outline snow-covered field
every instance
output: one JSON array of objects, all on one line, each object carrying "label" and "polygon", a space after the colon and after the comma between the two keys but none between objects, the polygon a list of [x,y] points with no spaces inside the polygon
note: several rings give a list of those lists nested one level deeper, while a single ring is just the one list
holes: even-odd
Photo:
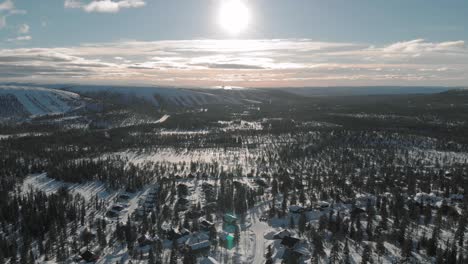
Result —
[{"label": "snow-covered field", "polygon": [[93,181],[80,184],[76,184],[66,183],[47,177],[46,173],[39,174],[29,175],[23,182],[21,189],[24,194],[31,190],[40,191],[50,194],[57,192],[61,187],[66,187],[70,192],[82,195],[85,199],[89,200],[96,195],[98,195],[100,199],[107,200],[111,199],[117,195],[117,191],[109,191],[102,182]]},{"label": "snow-covered field", "polygon": [[36,132],[38,133],[28,133],[10,134],[0,134],[0,140],[5,139],[13,138],[30,137],[34,137],[47,136],[51,134],[49,133],[40,133]]}]

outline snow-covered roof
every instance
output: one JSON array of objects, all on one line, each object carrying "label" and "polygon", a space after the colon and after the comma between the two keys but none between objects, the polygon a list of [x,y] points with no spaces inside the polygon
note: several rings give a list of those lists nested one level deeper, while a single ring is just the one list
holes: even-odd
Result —
[{"label": "snow-covered roof", "polygon": [[295,246],[294,251],[304,256],[310,256],[311,254],[310,252],[304,244],[299,244]]},{"label": "snow-covered roof", "polygon": [[455,200],[462,200],[464,199],[464,195],[462,194],[451,194],[449,197],[450,199]]},{"label": "snow-covered roof", "polygon": [[305,209],[301,206],[297,205],[291,205],[289,208],[290,212],[300,212],[304,210]]},{"label": "snow-covered roof", "polygon": [[209,240],[209,236],[206,233],[202,232],[196,232],[198,233],[194,233],[189,236],[186,242],[187,245],[191,245],[205,241]]},{"label": "snow-covered roof", "polygon": [[210,243],[208,240],[204,240],[206,241],[202,241],[202,242],[190,245],[191,249],[193,250],[197,250],[205,248],[210,247],[211,244]]},{"label": "snow-covered roof", "polygon": [[289,230],[283,229],[285,230],[282,230],[278,232],[273,235],[274,237],[274,238],[278,239],[282,239],[287,236],[291,236],[291,232],[287,231]]},{"label": "snow-covered roof", "polygon": [[211,257],[206,257],[204,258],[200,261],[200,264],[218,264],[220,263],[213,258]]},{"label": "snow-covered roof", "polygon": [[420,203],[428,203],[432,205],[434,205],[442,200],[442,198],[437,196],[433,193],[428,194],[423,192],[420,192],[415,195],[413,199],[417,202]]}]

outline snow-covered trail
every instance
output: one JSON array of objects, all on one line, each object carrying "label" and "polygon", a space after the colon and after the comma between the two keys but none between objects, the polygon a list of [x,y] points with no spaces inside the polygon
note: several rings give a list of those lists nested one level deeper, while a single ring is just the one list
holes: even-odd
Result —
[{"label": "snow-covered trail", "polygon": [[265,256],[264,258],[266,251],[265,241],[266,243],[264,236],[269,227],[266,223],[258,221],[252,225],[252,230],[255,234],[255,243],[254,258],[253,263],[256,264],[263,264],[265,261]]},{"label": "snow-covered trail", "polygon": [[162,123],[166,121],[170,116],[171,115],[166,114],[159,119],[160,120],[155,121],[155,123]]},{"label": "snow-covered trail", "polygon": [[263,264],[265,261],[266,246],[265,245],[266,241],[264,236],[270,229],[267,223],[260,221],[260,218],[267,208],[268,204],[272,201],[264,201],[249,210],[248,215],[250,218],[252,225],[250,229],[253,233],[255,237],[255,241],[252,254],[254,256],[253,261],[254,264]]}]

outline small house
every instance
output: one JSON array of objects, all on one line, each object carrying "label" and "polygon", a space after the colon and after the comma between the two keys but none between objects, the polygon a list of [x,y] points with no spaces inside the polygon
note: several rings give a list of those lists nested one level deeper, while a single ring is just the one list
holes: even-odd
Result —
[{"label": "small house", "polygon": [[200,261],[200,264],[218,264],[220,263],[213,258],[211,257],[206,257],[204,258]]},{"label": "small house", "polygon": [[357,208],[352,209],[351,212],[351,216],[353,217],[366,213],[366,211],[364,209],[360,208],[357,207]]},{"label": "small house", "polygon": [[151,245],[155,242],[154,239],[149,236],[149,235],[146,234],[141,236],[137,239],[137,241],[140,247],[144,247],[150,245]]},{"label": "small house", "polygon": [[289,236],[284,236],[281,242],[281,246],[282,245],[289,249],[293,249],[300,241],[300,239],[293,237]]},{"label": "small house", "polygon": [[203,218],[202,218],[199,220],[199,224],[202,229],[206,231],[210,230],[214,225],[215,224]]},{"label": "small house", "polygon": [[300,214],[306,211],[305,210],[303,207],[302,207],[298,205],[291,205],[289,208],[290,213],[296,214]]},{"label": "small house", "polygon": [[224,222],[228,224],[235,224],[237,222],[238,218],[235,216],[231,214],[225,214],[224,217]]},{"label": "small house", "polygon": [[88,263],[92,263],[96,262],[99,258],[99,256],[98,255],[94,253],[89,250],[87,250],[80,254],[80,255],[83,260]]},{"label": "small house", "polygon": [[284,237],[291,236],[291,234],[288,230],[284,229],[285,230],[282,230],[274,234],[273,237],[275,239],[283,239]]}]

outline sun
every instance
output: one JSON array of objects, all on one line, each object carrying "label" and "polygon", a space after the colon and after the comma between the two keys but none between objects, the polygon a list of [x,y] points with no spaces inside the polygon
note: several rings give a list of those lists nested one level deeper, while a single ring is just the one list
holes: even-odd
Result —
[{"label": "sun", "polygon": [[249,23],[250,17],[250,13],[248,7],[244,4],[242,0],[225,0],[221,6],[219,16],[219,23],[222,28],[228,33],[233,35],[237,35],[246,29]]}]

